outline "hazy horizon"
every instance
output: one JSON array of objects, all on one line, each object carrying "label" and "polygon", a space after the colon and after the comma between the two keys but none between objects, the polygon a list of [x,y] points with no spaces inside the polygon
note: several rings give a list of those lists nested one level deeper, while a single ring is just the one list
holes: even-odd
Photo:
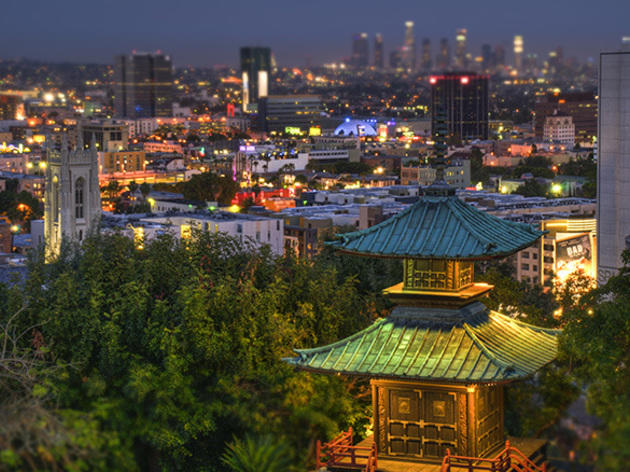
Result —
[{"label": "hazy horizon", "polygon": [[112,63],[114,56],[135,50],[152,51],[159,50],[171,56],[175,65],[212,66],[222,64],[233,66],[238,64],[238,49],[242,46],[270,46],[280,66],[303,66],[309,61],[313,66],[350,57],[353,33],[366,32],[370,35],[370,56],[375,32],[383,33],[386,54],[403,43],[405,21],[414,20],[417,53],[420,54],[422,38],[431,38],[433,60],[437,52],[440,38],[447,37],[453,52],[456,28],[468,28],[468,51],[474,56],[480,55],[482,44],[503,45],[506,51],[506,60],[511,63],[513,35],[523,34],[525,53],[536,53],[541,58],[560,45],[565,57],[596,58],[600,51],[618,49],[623,35],[630,34],[630,2],[605,0],[600,2],[559,0],[552,2],[536,0],[506,6],[497,0],[487,0],[481,5],[459,0],[420,5],[417,1],[405,0],[390,3],[366,0],[360,5],[325,1],[304,3],[282,0],[265,3],[249,0],[238,3],[191,0],[174,4],[165,0],[153,0],[150,5],[112,0],[95,9],[78,0],[65,0],[62,5],[36,0],[26,6],[17,0],[5,0],[0,24],[5,37],[16,39],[0,43],[0,59],[24,58],[48,62]]}]

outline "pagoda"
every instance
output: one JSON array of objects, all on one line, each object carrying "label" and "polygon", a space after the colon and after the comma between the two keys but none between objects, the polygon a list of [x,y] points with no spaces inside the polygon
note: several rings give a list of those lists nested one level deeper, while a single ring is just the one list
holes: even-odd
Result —
[{"label": "pagoda", "polygon": [[403,282],[383,290],[396,305],[388,317],[347,338],[326,346],[296,350],[297,356],[285,360],[301,369],[324,373],[369,377],[372,391],[374,440],[380,457],[417,461],[440,461],[449,448],[452,454],[473,457],[486,457],[498,450],[505,442],[503,385],[533,374],[556,357],[559,331],[539,328],[489,309],[479,300],[494,287],[474,281],[474,261],[503,258],[533,244],[543,233],[528,225],[499,219],[462,202],[444,180],[444,136],[436,136],[436,180],[416,203],[390,219],[364,230],[343,234],[331,244],[341,252],[370,257],[399,258],[403,260]]}]

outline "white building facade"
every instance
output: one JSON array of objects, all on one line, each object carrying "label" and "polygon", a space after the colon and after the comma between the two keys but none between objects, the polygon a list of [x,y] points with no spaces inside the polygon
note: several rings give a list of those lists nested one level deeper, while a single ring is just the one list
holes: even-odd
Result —
[{"label": "white building facade", "polygon": [[543,140],[548,143],[559,144],[569,147],[573,147],[575,144],[575,126],[571,116],[550,116],[545,119],[543,130]]},{"label": "white building facade", "polygon": [[622,264],[621,254],[626,247],[626,240],[630,234],[630,45],[624,45],[624,51],[600,53],[598,132],[599,155],[598,160],[597,210],[598,258],[598,283],[603,284],[618,271]]}]

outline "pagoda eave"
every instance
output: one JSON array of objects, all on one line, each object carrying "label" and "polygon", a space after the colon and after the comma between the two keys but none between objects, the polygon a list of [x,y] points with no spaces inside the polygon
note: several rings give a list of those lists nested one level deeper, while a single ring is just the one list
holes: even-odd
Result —
[{"label": "pagoda eave", "polygon": [[339,245],[343,242],[340,240],[327,242],[324,244],[335,250],[336,252],[354,256],[387,259],[411,259],[426,260],[447,259],[455,261],[479,262],[505,258],[510,256],[517,252],[530,247],[533,243],[528,243],[504,253],[495,253],[488,255],[465,256],[445,254],[426,255],[410,254],[388,254],[349,250]]}]

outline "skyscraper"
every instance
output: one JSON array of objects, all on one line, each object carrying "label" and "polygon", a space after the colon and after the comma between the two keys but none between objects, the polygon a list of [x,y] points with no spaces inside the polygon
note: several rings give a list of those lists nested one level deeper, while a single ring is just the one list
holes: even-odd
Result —
[{"label": "skyscraper", "polygon": [[522,68],[523,64],[522,62],[523,48],[523,37],[520,35],[516,35],[513,42],[514,52],[514,66],[516,70],[520,73],[522,72]]},{"label": "skyscraper", "polygon": [[501,67],[501,68],[505,66],[505,48],[501,45],[497,45],[495,48],[494,56],[495,64],[497,67]]},{"label": "skyscraper", "polygon": [[413,72],[416,68],[416,49],[414,31],[414,21],[405,21],[405,39],[403,47],[403,62],[404,66],[408,72]]},{"label": "skyscraper", "polygon": [[422,42],[422,58],[421,67],[422,71],[426,72],[430,71],[432,66],[431,55],[431,46],[429,38],[424,38]]},{"label": "skyscraper", "polygon": [[630,45],[624,44],[621,51],[600,53],[598,133],[598,159],[597,210],[598,282],[602,284],[615,274],[622,265],[621,252],[630,246],[630,165],[630,136],[627,131],[630,127]]},{"label": "skyscraper", "polygon": [[115,116],[131,118],[160,117],[168,117],[172,115],[173,88],[173,76],[172,65],[170,57],[162,54],[140,53],[134,53],[130,55],[122,55],[115,58],[114,108]]},{"label": "skyscraper", "polygon": [[455,68],[463,69],[467,67],[466,52],[467,29],[463,28],[459,28],[456,33],[456,41],[455,64]]},{"label": "skyscraper", "polygon": [[489,108],[488,95],[488,76],[471,73],[446,73],[439,76],[432,76],[429,81],[432,87],[432,129],[435,130],[438,112],[444,113],[448,137],[465,141],[477,139],[488,140],[488,112]]},{"label": "skyscraper", "polygon": [[491,44],[482,44],[482,68],[484,72],[489,72],[492,67],[493,69],[494,63],[494,56],[492,50]]},{"label": "skyscraper", "polygon": [[390,52],[389,63],[389,65],[390,69],[395,70],[402,70],[403,66],[402,58],[403,56],[402,51],[402,47],[401,47]]},{"label": "skyscraper", "polygon": [[268,96],[272,62],[270,47],[241,47],[240,53],[242,84],[242,102],[244,111],[256,111],[259,98]]},{"label": "skyscraper", "polygon": [[353,37],[352,52],[351,65],[356,68],[367,68],[369,64],[369,51],[368,34],[364,32],[363,33],[355,34]]},{"label": "skyscraper", "polygon": [[383,42],[383,38],[381,33],[376,33],[374,43],[374,67],[377,69],[384,69],[384,55]]},{"label": "skyscraper", "polygon": [[438,68],[443,71],[447,70],[450,64],[450,52],[447,38],[442,38],[440,42],[440,51],[436,61]]}]

